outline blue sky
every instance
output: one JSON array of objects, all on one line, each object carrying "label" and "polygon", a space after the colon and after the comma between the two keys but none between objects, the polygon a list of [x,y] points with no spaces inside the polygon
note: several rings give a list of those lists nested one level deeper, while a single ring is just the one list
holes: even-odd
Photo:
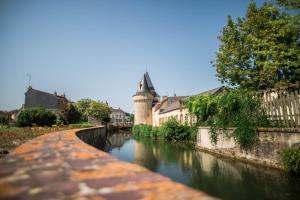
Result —
[{"label": "blue sky", "polygon": [[[180,0],[110,0],[66,1],[62,0],[34,1],[0,0],[0,110],[9,110],[21,107],[24,102],[24,94],[28,86],[28,79],[25,74],[30,74],[32,78],[31,84],[34,88],[49,92],[65,93],[73,102],[85,97],[109,102],[112,107],[120,107],[129,112],[133,112],[132,96],[136,91],[137,83],[147,69],[157,92],[161,95],[189,95],[217,87],[221,85],[215,76],[215,71],[210,62],[214,59],[219,43],[217,38],[222,28],[226,23],[228,14],[234,17],[244,16],[249,0]],[[256,0],[257,4],[261,5],[265,0]]]}]

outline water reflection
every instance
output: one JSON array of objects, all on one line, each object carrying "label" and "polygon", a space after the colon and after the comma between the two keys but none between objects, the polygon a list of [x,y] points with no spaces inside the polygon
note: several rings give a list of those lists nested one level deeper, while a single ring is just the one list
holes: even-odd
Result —
[{"label": "water reflection", "polygon": [[226,199],[298,199],[300,192],[300,179],[296,178],[290,177],[280,171],[268,169],[240,162],[222,158],[203,152],[195,150],[191,145],[183,144],[170,144],[143,139],[132,139],[129,134],[114,134],[109,137],[110,144],[107,151],[121,159],[144,166],[151,170],[169,177],[174,180],[190,186],[194,188],[202,190],[211,195]]}]

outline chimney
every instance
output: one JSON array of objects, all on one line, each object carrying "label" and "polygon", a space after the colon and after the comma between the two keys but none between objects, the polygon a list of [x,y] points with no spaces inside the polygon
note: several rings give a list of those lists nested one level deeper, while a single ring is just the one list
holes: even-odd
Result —
[{"label": "chimney", "polygon": [[168,96],[162,96],[163,101],[168,99]]}]

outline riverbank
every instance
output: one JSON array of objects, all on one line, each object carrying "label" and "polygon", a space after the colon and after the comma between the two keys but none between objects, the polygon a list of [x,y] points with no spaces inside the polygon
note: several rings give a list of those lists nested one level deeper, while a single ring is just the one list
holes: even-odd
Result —
[{"label": "riverbank", "polygon": [[215,144],[211,142],[210,135],[210,127],[199,127],[197,135],[197,148],[208,152],[233,159],[239,160],[245,162],[268,167],[282,170],[284,167],[282,161],[282,151],[291,147],[298,148],[300,141],[300,129],[296,128],[259,128],[258,131],[257,141],[253,148],[246,150],[241,148],[235,141],[233,137],[229,135],[233,133],[231,128],[228,133],[219,134],[217,143]]}]

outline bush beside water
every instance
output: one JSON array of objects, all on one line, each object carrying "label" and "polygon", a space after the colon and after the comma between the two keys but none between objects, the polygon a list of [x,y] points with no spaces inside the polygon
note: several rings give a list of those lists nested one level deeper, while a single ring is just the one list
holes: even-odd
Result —
[{"label": "bush beside water", "polygon": [[132,132],[134,136],[143,137],[149,137],[153,139],[163,139],[167,141],[195,141],[196,135],[196,131],[195,127],[191,127],[186,124],[182,124],[177,121],[176,119],[172,118],[171,118],[160,126],[161,127],[154,127],[147,125],[142,124],[138,125],[135,125],[132,130]]},{"label": "bush beside water", "polygon": [[293,174],[295,174],[300,175],[300,147],[296,148],[288,148],[282,151],[281,153],[281,157],[284,168],[289,172]]}]

